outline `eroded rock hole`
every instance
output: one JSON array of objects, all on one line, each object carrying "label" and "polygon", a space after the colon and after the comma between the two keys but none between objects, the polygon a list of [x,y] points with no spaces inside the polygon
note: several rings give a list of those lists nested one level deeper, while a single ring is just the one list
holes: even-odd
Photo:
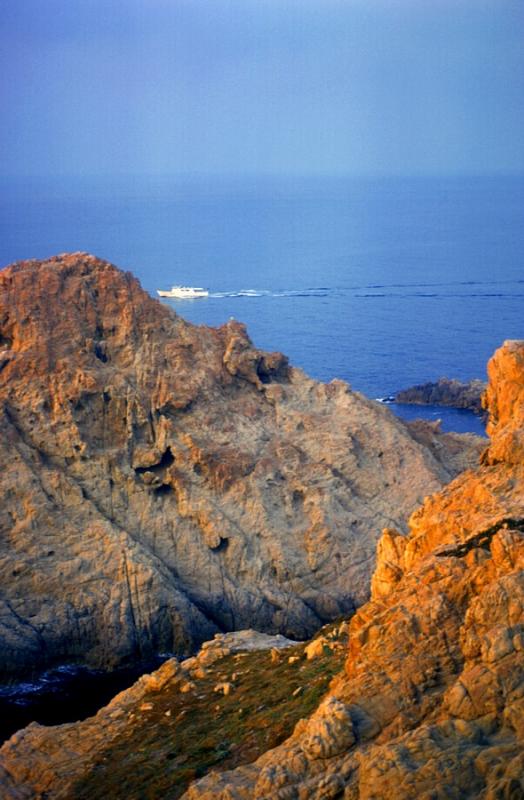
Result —
[{"label": "eroded rock hole", "polygon": [[98,345],[95,345],[94,351],[96,358],[105,363],[108,361],[108,357],[106,353],[105,354],[105,350],[100,344],[96,344]]},{"label": "eroded rock hole", "polygon": [[175,459],[169,446],[164,452],[160,459],[157,463],[150,466],[144,467],[135,467],[135,473],[139,475],[148,472],[157,473],[166,469],[171,465],[172,465]]},{"label": "eroded rock hole", "polygon": [[260,381],[264,384],[269,384],[271,381],[271,376],[269,372],[263,359],[260,359],[257,364],[256,371],[258,377]]},{"label": "eroded rock hole", "polygon": [[163,484],[159,486],[154,488],[154,493],[157,497],[158,496],[169,494],[172,490],[171,486],[168,484]]},{"label": "eroded rock hole", "polygon": [[172,453],[170,448],[168,447],[163,454],[160,461],[153,469],[158,468],[166,468],[173,464],[174,460],[174,457]]},{"label": "eroded rock hole", "polygon": [[303,506],[304,500],[304,493],[300,490],[294,490],[292,496],[292,505],[294,510],[298,510]]},{"label": "eroded rock hole", "polygon": [[228,548],[229,544],[229,539],[224,537],[220,537],[220,541],[219,542],[216,546],[212,547],[211,548],[212,551],[217,553],[220,552],[224,551]]}]

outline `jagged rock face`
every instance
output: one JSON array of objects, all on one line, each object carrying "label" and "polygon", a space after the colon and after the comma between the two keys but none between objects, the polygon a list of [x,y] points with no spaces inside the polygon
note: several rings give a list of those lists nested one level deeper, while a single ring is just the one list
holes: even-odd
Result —
[{"label": "jagged rock face", "polygon": [[71,254],[44,261],[20,262],[0,272],[0,444],[2,503],[0,510],[0,667],[4,673],[73,658],[104,668],[158,651],[188,652],[216,631],[249,627],[299,638],[366,600],[378,530],[385,525],[399,528],[424,495],[440,488],[478,451],[478,442],[426,431],[422,438],[380,406],[349,390],[345,383],[318,384],[289,366],[284,356],[256,351],[241,324],[232,321],[218,329],[191,325],[142,291],[136,279],[87,254]]},{"label": "jagged rock face", "polygon": [[[289,798],[367,800],[398,798],[405,800],[521,799],[524,792],[524,464],[516,464],[510,451],[507,459],[462,475],[413,514],[408,537],[393,528],[385,530],[379,546],[371,601],[359,609],[349,624],[349,651],[345,671],[334,680],[330,692],[310,719],[299,722],[291,738],[252,763],[222,774],[214,772],[193,784],[184,796],[189,800],[285,800]],[[33,725],[16,735],[0,750],[0,774],[7,798],[28,798],[44,788],[49,798],[67,797],[79,775],[97,767],[89,762],[91,736],[96,735],[98,752],[116,736],[122,735],[123,721],[116,718],[121,705],[140,702],[145,690],[173,679],[171,662],[156,673],[143,679],[90,721],[49,729]],[[517,429],[522,406],[516,398],[501,425],[492,426],[494,448],[509,428]],[[515,361],[514,345],[506,346],[495,355],[492,366]],[[493,377],[488,398],[500,396]],[[191,659],[188,668],[195,670],[198,659]],[[524,389],[524,374],[515,381]]]},{"label": "jagged rock face", "polygon": [[524,349],[522,341],[508,340],[497,352],[488,365],[488,371],[490,382],[486,393],[485,402],[490,411],[490,419],[488,431],[492,439],[492,443],[486,455],[486,463],[493,464],[500,462],[512,464],[521,464],[524,460]]},{"label": "jagged rock face", "polygon": [[467,472],[426,502],[411,518],[408,538],[389,528],[380,540],[371,601],[360,609],[350,622],[350,644],[345,673],[335,680],[330,693],[310,720],[300,723],[289,740],[254,763],[220,775],[208,775],[188,789],[187,800],[267,798],[343,798],[347,800],[483,798],[487,800],[524,798],[524,463],[517,456],[524,424],[524,342],[510,342],[498,351],[490,363],[488,401],[494,413],[490,427],[492,439],[485,465],[475,472]]}]

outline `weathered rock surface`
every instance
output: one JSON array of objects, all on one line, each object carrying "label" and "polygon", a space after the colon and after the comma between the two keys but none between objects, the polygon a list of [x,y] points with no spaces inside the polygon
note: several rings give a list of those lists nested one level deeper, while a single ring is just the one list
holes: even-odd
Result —
[{"label": "weathered rock surface", "polygon": [[480,469],[463,474],[440,493],[430,497],[412,517],[407,538],[391,528],[385,531],[379,545],[371,599],[351,620],[349,653],[345,672],[333,683],[331,692],[310,720],[300,723],[289,740],[254,763],[220,775],[211,774],[194,784],[185,795],[189,800],[225,800],[229,798],[359,798],[445,799],[452,798],[524,798],[524,462],[521,451],[524,420],[524,342],[506,342],[490,362],[487,401],[492,415],[489,429],[492,439]]},{"label": "weathered rock surface", "polygon": [[488,365],[488,375],[490,379],[485,398],[485,404],[490,413],[487,431],[493,441],[485,455],[485,463],[489,465],[500,463],[520,465],[524,462],[524,386],[522,380],[524,369],[524,354],[522,341],[507,340]]},{"label": "weathered rock surface", "polygon": [[471,451],[480,448],[485,449],[488,440],[471,433],[460,434],[455,432],[442,433],[440,420],[430,421],[421,419],[409,420],[403,420],[403,424],[407,427],[412,437],[433,453],[436,458],[440,460],[444,459],[449,468],[458,474],[477,464],[472,464]]},{"label": "weathered rock surface", "polygon": [[463,439],[457,453],[457,438],[435,435],[436,446],[425,443],[383,407],[353,392],[339,380],[323,386],[290,367],[283,355],[255,350],[242,325],[233,321],[217,329],[191,325],[143,292],[136,280],[107,263],[82,253],[14,264],[0,273],[0,535],[0,669],[4,674],[68,660],[108,667],[156,652],[189,653],[216,631],[250,627],[303,639],[325,621],[350,611],[367,598],[378,530],[385,525],[399,529],[423,496],[440,488],[479,450],[479,441]]},{"label": "weathered rock surface", "polygon": [[[223,773],[212,772],[191,786],[185,796],[189,800],[320,798],[429,800],[474,798],[519,800],[524,794],[524,462],[519,456],[524,418],[524,343],[509,342],[496,353],[489,366],[490,382],[487,398],[493,411],[489,429],[492,438],[479,469],[463,474],[441,492],[427,498],[422,507],[412,515],[408,537],[391,527],[385,530],[378,546],[378,561],[372,584],[372,600],[356,612],[349,625],[349,652],[345,671],[334,680],[330,691],[311,718],[298,723],[292,737],[254,762]],[[13,737],[0,751],[6,797],[33,797],[45,787],[48,798],[66,798],[78,775],[90,767],[87,758],[88,727],[108,742],[121,732],[121,724],[111,719],[111,709],[122,700],[140,702],[146,685],[155,689],[173,669],[170,662],[87,722],[53,729],[31,726]],[[199,658],[206,659],[204,647],[200,657],[187,662],[193,678],[198,681]],[[210,650],[221,651],[221,638]]]},{"label": "weathered rock surface", "polygon": [[486,382],[477,379],[467,382],[461,382],[457,380],[443,377],[437,381],[420,384],[398,392],[394,397],[395,402],[409,404],[447,406],[458,408],[470,409],[478,413],[482,411],[482,396],[486,389]]},{"label": "weathered rock surface", "polygon": [[[478,470],[466,472],[439,493],[427,498],[422,507],[412,515],[408,537],[390,526],[380,540],[371,601],[359,609],[349,624],[349,652],[345,670],[332,682],[331,689],[311,718],[298,723],[291,738],[255,761],[228,772],[212,772],[193,784],[184,796],[189,800],[284,800],[288,798],[365,800],[394,798],[425,800],[523,798],[524,790],[524,462],[518,457],[524,420],[524,342],[509,342],[496,353],[489,366],[490,382],[487,398],[494,411],[489,428],[492,439]],[[15,736],[0,750],[6,797],[34,797],[35,787],[46,784],[50,799],[65,797],[78,770],[73,754],[68,765],[66,754],[82,750],[81,731],[89,722],[52,729],[31,726]],[[106,709],[97,716],[107,720],[107,740],[117,731]]]}]

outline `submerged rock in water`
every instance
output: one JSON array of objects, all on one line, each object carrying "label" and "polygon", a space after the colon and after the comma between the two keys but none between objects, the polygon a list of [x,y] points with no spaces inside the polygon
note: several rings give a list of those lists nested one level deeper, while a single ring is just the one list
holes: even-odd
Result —
[{"label": "submerged rock in water", "polygon": [[[408,515],[427,493],[437,490],[457,473],[456,445],[444,436],[429,447],[384,409],[337,380],[324,386],[289,366],[284,355],[256,350],[242,325],[232,321],[216,329],[191,325],[144,292],[135,278],[92,256],[80,253],[40,261],[19,262],[0,272],[0,443],[1,531],[0,670],[6,674],[72,660],[106,668],[148,658],[159,651],[188,654],[217,631],[249,627],[304,639],[326,621],[351,611],[367,598],[377,536],[384,525],[403,529]],[[461,460],[473,463],[481,446],[477,440],[463,439]]]}]

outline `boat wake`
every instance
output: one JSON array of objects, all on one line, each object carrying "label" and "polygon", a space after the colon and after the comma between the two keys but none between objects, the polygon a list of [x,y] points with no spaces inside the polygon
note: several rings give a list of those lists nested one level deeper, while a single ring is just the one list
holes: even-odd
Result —
[{"label": "boat wake", "polygon": [[[462,281],[442,283],[409,283],[357,285],[328,287],[324,286],[293,289],[274,290],[255,288],[243,288],[238,290],[220,291],[209,291],[205,298],[218,300],[236,298],[298,298],[321,297],[350,297],[360,299],[407,298],[435,299],[446,298],[512,298],[524,297],[524,280],[518,279],[510,281]],[[175,296],[169,296],[171,300],[180,298]]]},{"label": "boat wake", "polygon": [[219,299],[224,298],[247,297],[245,298],[256,297],[297,297],[326,296],[333,293],[332,289],[324,287],[318,288],[309,288],[297,290],[289,290],[275,291],[259,289],[242,289],[237,291],[217,292],[210,292],[209,297]]}]

